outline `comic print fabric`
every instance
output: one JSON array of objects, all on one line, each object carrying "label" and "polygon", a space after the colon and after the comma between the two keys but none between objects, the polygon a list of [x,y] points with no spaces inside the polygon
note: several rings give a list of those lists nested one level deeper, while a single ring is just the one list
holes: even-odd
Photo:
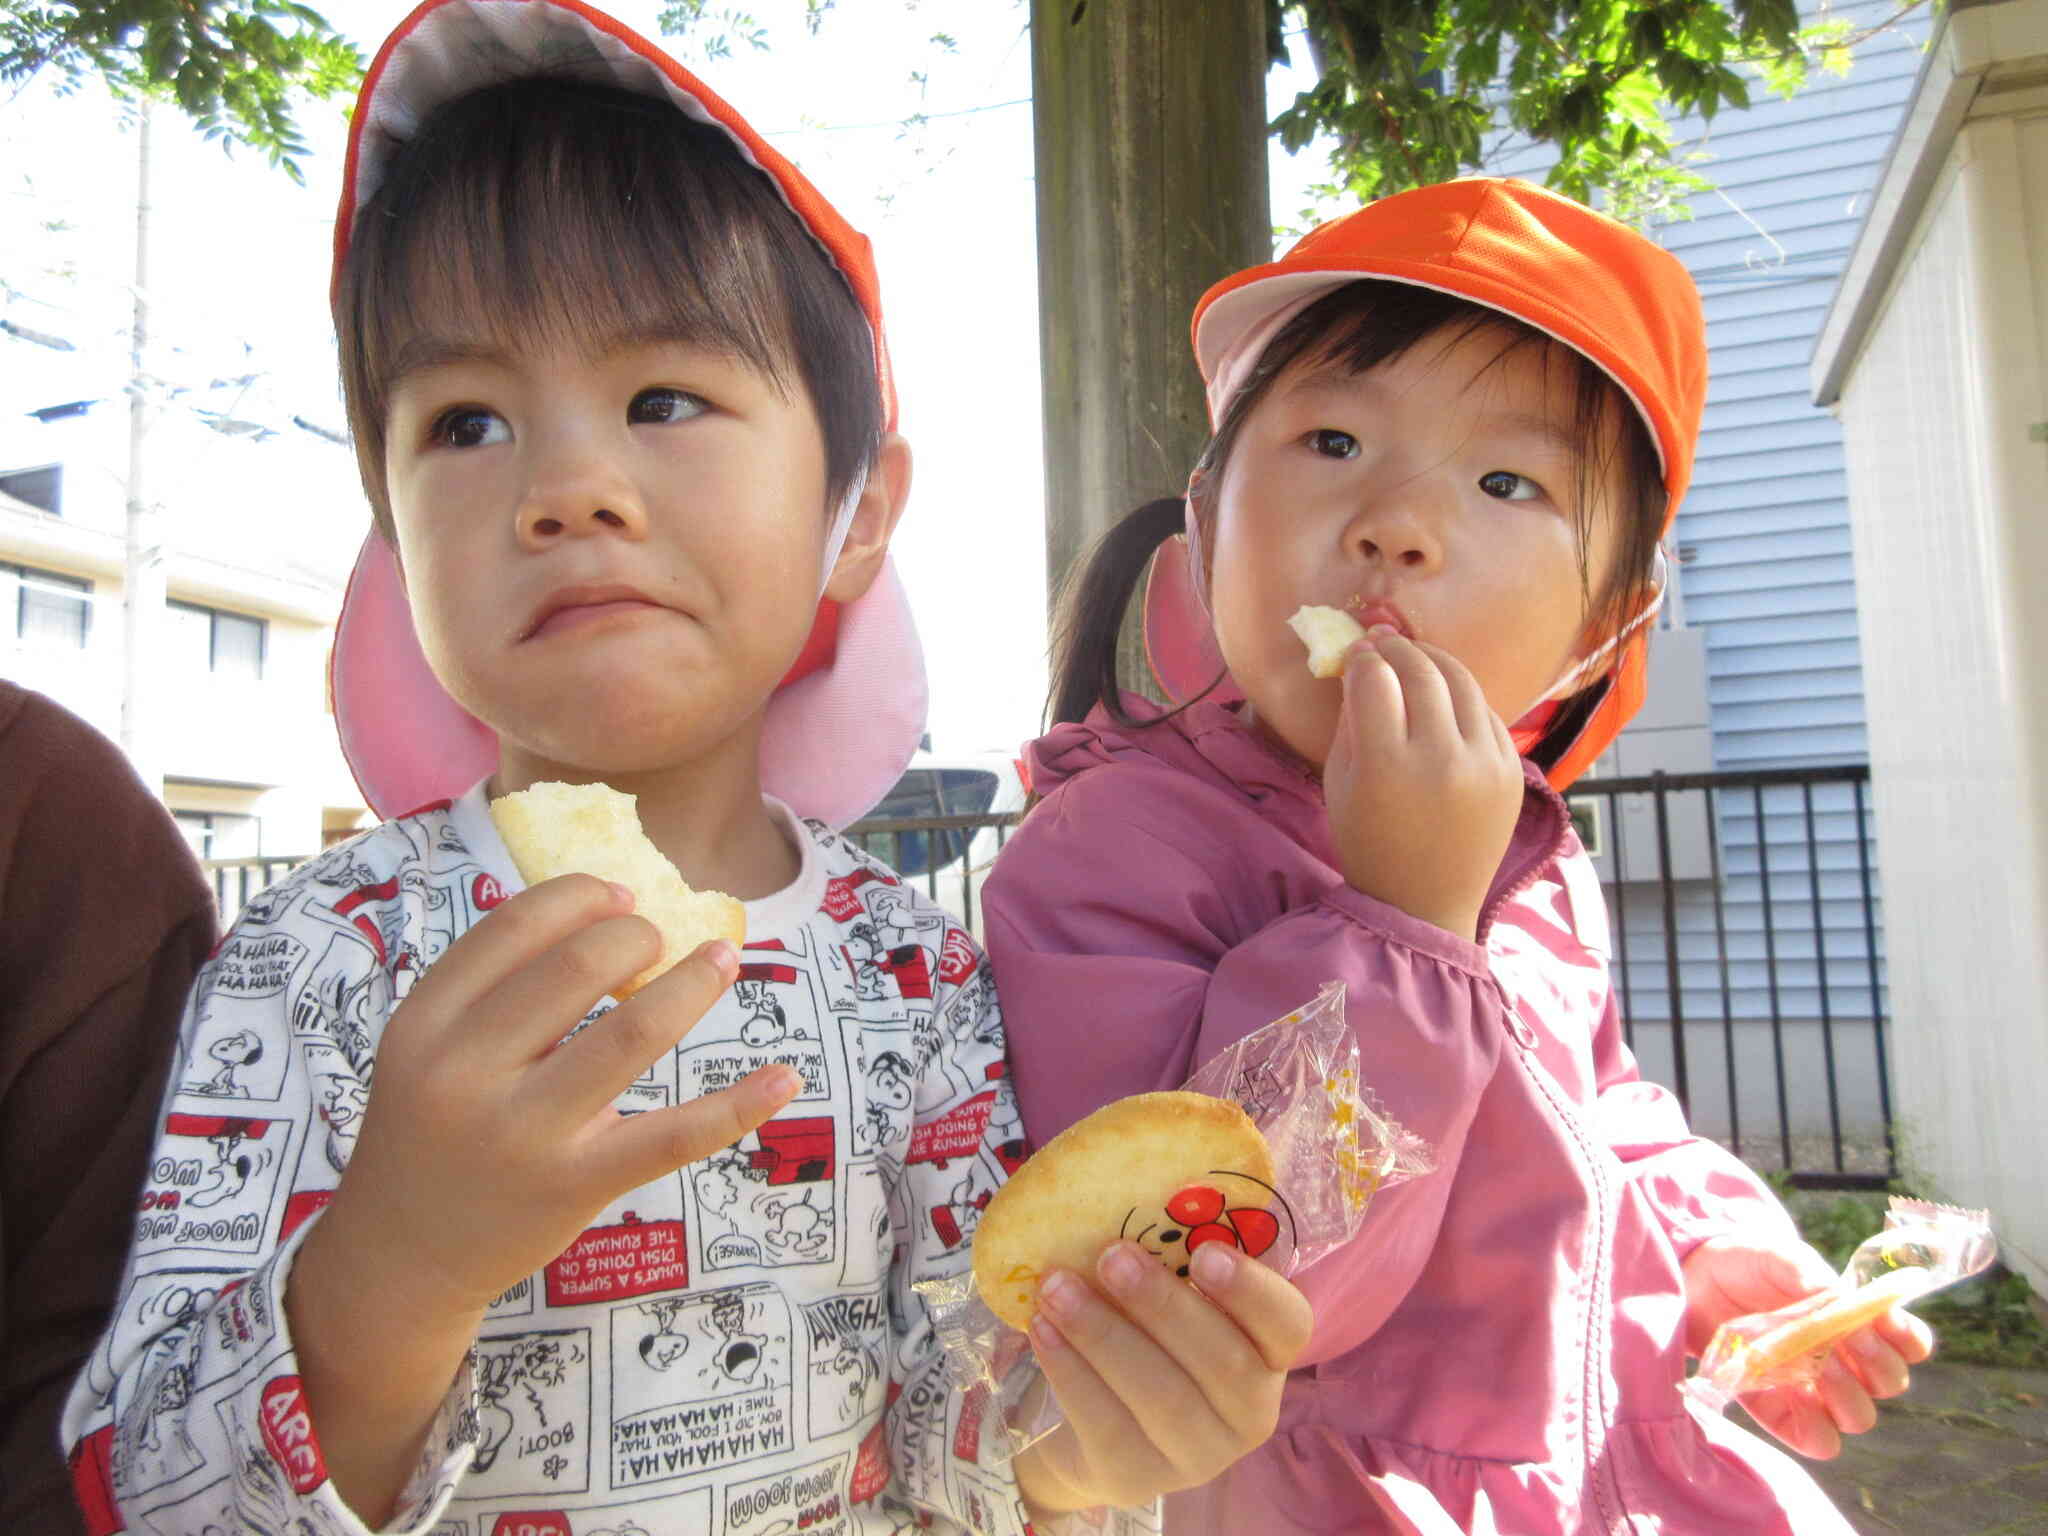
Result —
[{"label": "comic print fabric", "polygon": [[[748,907],[749,937],[737,983],[693,1031],[619,1100],[625,1110],[674,1104],[776,1061],[796,1067],[805,1086],[780,1115],[717,1156],[638,1189],[602,1214],[560,1257],[495,1301],[391,1530],[446,1536],[838,1536],[911,1530],[1022,1533],[1025,1519],[1009,1472],[990,1468],[982,1401],[951,1386],[914,1282],[961,1272],[981,1209],[1025,1152],[988,965],[962,927],[849,842],[774,805],[803,854],[796,884]],[[327,1481],[280,1304],[296,1239],[331,1197],[354,1144],[384,1023],[427,966],[520,883],[477,788],[458,801],[418,811],[330,850],[251,903],[208,962],[189,1001],[116,1318],[72,1392],[64,1427],[92,1536],[131,1530],[194,1536],[365,1531]]]}]

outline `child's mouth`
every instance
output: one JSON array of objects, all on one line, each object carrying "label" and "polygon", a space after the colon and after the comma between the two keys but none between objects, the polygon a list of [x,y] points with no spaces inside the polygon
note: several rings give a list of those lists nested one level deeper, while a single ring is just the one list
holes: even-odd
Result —
[{"label": "child's mouth", "polygon": [[1415,638],[1413,627],[1398,607],[1382,599],[1363,602],[1354,601],[1344,609],[1362,626],[1369,631],[1379,625],[1391,626],[1404,637],[1411,640]]},{"label": "child's mouth", "polygon": [[528,638],[539,638],[589,626],[616,617],[637,613],[651,613],[657,611],[655,605],[636,599],[625,599],[601,603],[576,605],[555,610],[534,629]]},{"label": "child's mouth", "polygon": [[542,603],[522,638],[535,639],[633,616],[660,611],[660,606],[635,589],[621,585],[564,588],[552,594]]}]

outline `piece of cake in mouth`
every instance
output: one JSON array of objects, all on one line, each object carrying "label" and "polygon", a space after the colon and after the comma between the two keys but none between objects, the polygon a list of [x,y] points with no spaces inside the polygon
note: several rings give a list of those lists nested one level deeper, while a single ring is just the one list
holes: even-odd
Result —
[{"label": "piece of cake in mouth", "polygon": [[1286,621],[1309,650],[1308,665],[1313,676],[1322,679],[1337,677],[1342,673],[1345,655],[1354,644],[1365,637],[1367,631],[1349,614],[1333,607],[1304,605]]},{"label": "piece of cake in mouth", "polygon": [[491,816],[523,879],[529,886],[567,873],[585,873],[623,885],[634,893],[636,913],[655,925],[662,939],[661,959],[611,994],[622,1002],[707,941],[724,937],[738,949],[745,941],[745,912],[743,903],[717,890],[693,891],[670,860],[644,834],[636,809],[636,798],[600,783],[580,785],[549,781],[491,801]]}]

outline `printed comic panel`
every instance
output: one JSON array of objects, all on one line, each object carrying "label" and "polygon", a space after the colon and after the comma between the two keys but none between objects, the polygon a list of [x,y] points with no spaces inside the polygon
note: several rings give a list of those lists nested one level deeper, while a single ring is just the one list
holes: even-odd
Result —
[{"label": "printed comic panel", "polygon": [[310,1083],[316,1124],[308,1132],[318,1146],[318,1159],[326,1168],[325,1178],[315,1176],[315,1165],[308,1159],[297,1182],[302,1185],[336,1184],[352,1153],[368,1098],[368,1083],[333,1040],[322,1035],[300,1035],[292,1040]]},{"label": "printed comic panel", "polygon": [[180,1094],[228,1100],[274,1102],[279,1098],[287,1064],[283,1051],[263,1038],[281,1011],[279,1000],[292,986],[310,951],[304,940],[288,932],[236,931],[216,951],[195,992],[193,1043],[177,1088]]},{"label": "printed comic panel", "polygon": [[837,1256],[836,1123],[831,1115],[777,1117],[759,1126],[729,1148],[692,1166],[689,1171],[696,1203],[699,1253],[705,1270],[819,1264],[833,1261]]},{"label": "printed comic panel", "polygon": [[802,1307],[807,1335],[807,1407],[810,1438],[827,1441],[881,1412],[889,1378],[884,1352],[890,1335],[888,1311],[880,1292],[857,1295],[836,1295]]},{"label": "printed comic panel", "polygon": [[714,1530],[715,1510],[711,1488],[697,1488],[667,1493],[654,1500],[617,1503],[567,1510],[541,1507],[499,1510],[484,1514],[478,1521],[478,1536],[685,1536],[709,1536]]},{"label": "printed comic panel", "polygon": [[480,1338],[475,1350],[478,1443],[464,1493],[466,1498],[498,1498],[587,1492],[590,1487],[592,1409],[591,1330],[578,1327]]},{"label": "printed comic panel", "polygon": [[[980,1054],[1001,1053],[1005,1044],[1001,1013],[995,997],[995,985],[990,967],[984,963],[963,971],[956,966],[948,971],[948,956],[941,956],[941,978],[956,988],[945,1008],[946,1025],[959,1050],[978,1050]],[[962,936],[955,930],[948,935],[948,943]]]},{"label": "printed comic panel", "polygon": [[793,1345],[789,1303],[775,1286],[757,1284],[712,1291],[671,1295],[614,1310],[611,1317],[612,1443],[610,1449],[610,1486],[619,1489],[697,1476],[713,1468],[742,1464],[787,1451],[793,1442],[792,1409]]},{"label": "printed comic panel", "polygon": [[915,906],[899,884],[867,868],[829,880],[822,910],[838,924],[835,940],[824,959],[833,1012],[857,1016],[870,1023],[916,1027],[922,1035],[936,1033],[933,1019],[937,981],[945,935],[944,914]]},{"label": "printed comic panel", "polygon": [[906,1162],[911,1169],[929,1169],[916,1187],[942,1191],[943,1199],[925,1201],[915,1215],[919,1239],[950,1251],[966,1249],[982,1214],[1003,1179],[999,1168],[980,1155],[991,1118],[1007,1095],[992,1087],[979,1092],[940,1116],[918,1126],[912,1136]]},{"label": "printed comic panel", "polygon": [[[949,1424],[949,1407],[954,1398],[943,1371],[928,1370],[912,1375],[890,1406],[895,1418],[889,1425],[889,1438],[903,1455],[903,1477],[895,1490],[916,1504],[941,1505],[944,1500],[948,1458],[945,1454]],[[860,1477],[856,1477],[856,1496],[860,1491]],[[888,1457],[887,1445],[881,1455]]]},{"label": "printed comic panel", "polygon": [[680,1175],[671,1173],[631,1191],[600,1213],[596,1220],[541,1272],[545,1304],[554,1308],[612,1303],[688,1286],[691,1273]]},{"label": "printed comic panel", "polygon": [[723,1523],[718,1536],[820,1536],[845,1536],[853,1529],[845,1500],[850,1456],[846,1454],[750,1480],[732,1482],[723,1491]]},{"label": "printed comic panel", "polygon": [[492,1301],[486,1311],[486,1323],[498,1319],[531,1316],[536,1305],[536,1282],[539,1276],[530,1276],[520,1280]]},{"label": "printed comic panel", "polygon": [[910,1031],[902,1028],[872,1028],[859,1018],[841,1020],[843,1045],[857,1093],[858,1114],[851,1129],[854,1157],[885,1157],[900,1164],[911,1127],[919,1071],[917,1046]]},{"label": "printed comic panel", "polygon": [[291,1164],[293,1126],[288,1121],[243,1116],[173,1112],[169,1114],[141,1193],[135,1252],[138,1262],[168,1249],[182,1254],[198,1251],[251,1259],[262,1250],[271,1212]]},{"label": "printed comic panel", "polygon": [[894,1251],[894,1237],[888,1206],[888,1193],[880,1166],[871,1160],[850,1163],[841,1182],[845,1204],[842,1228],[845,1235],[845,1256],[840,1279],[841,1288],[856,1289],[878,1284],[889,1270]]},{"label": "printed comic panel", "polygon": [[353,929],[331,934],[321,956],[296,982],[289,1007],[293,1035],[327,1042],[356,1079],[366,1079],[374,1044],[393,1005],[391,978],[376,966],[377,950],[362,933]]},{"label": "printed comic panel", "polygon": [[[112,1432],[105,1441],[128,1497],[139,1497],[174,1483],[197,1470],[204,1459],[184,1428],[192,1405],[220,1387],[233,1370],[235,1355],[206,1348],[209,1331],[226,1333],[231,1346],[237,1336],[257,1348],[275,1334],[267,1309],[239,1305],[208,1318],[220,1295],[241,1285],[237,1275],[212,1271],[172,1270],[133,1277],[123,1295],[111,1326],[87,1364],[86,1381],[113,1414]],[[117,1380],[111,1361],[125,1358],[128,1369]]]},{"label": "printed comic panel", "polygon": [[[231,1536],[221,1519],[209,1518],[231,1500],[229,1476],[215,1478],[202,1487],[178,1489],[172,1496],[154,1504],[134,1502],[134,1495],[130,1495],[129,1510],[139,1511],[137,1528],[148,1531],[166,1530],[192,1532],[194,1536]],[[105,1523],[99,1519],[96,1512],[88,1508],[87,1515],[88,1536],[110,1536],[130,1529],[125,1515],[113,1510]]]},{"label": "printed comic panel", "polygon": [[985,1536],[1028,1536],[1029,1529],[1021,1519],[1014,1486],[1005,1483],[999,1475],[978,1467],[955,1462],[951,1470],[955,1493],[953,1507],[961,1512],[961,1519],[970,1529]]},{"label": "printed comic panel", "polygon": [[834,1096],[831,1075],[820,1034],[820,1021],[827,1015],[817,1000],[816,984],[798,955],[778,944],[748,946],[733,986],[677,1049],[681,1092],[689,1098],[720,1090],[767,1065],[786,1065],[797,1071],[803,1083],[797,1101],[828,1101]]},{"label": "printed comic panel", "polygon": [[[313,1433],[310,1416],[298,1377],[290,1373],[289,1352],[279,1347],[267,1360],[252,1364],[250,1373],[259,1384],[255,1427],[262,1443],[234,1455],[227,1477],[196,1491],[181,1494],[177,1505],[167,1505],[146,1513],[143,1530],[193,1532],[197,1536],[236,1536],[248,1531],[289,1531],[295,1536],[342,1536],[344,1525],[323,1506],[303,1502],[328,1479]],[[215,1445],[244,1446],[250,1428],[242,1401],[224,1395],[212,1405],[216,1426],[209,1434]],[[240,1518],[206,1524],[204,1512],[217,1510],[231,1506]],[[171,1515],[179,1506],[195,1512],[181,1520]]]}]

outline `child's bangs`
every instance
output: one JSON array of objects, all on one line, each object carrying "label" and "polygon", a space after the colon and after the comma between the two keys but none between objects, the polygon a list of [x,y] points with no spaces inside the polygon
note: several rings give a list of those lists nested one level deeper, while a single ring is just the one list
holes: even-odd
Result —
[{"label": "child's bangs", "polygon": [[357,303],[363,381],[381,405],[409,359],[444,342],[506,350],[535,346],[603,347],[636,338],[678,341],[746,360],[787,389],[791,351],[778,270],[766,252],[753,201],[731,182],[746,169],[707,163],[704,153],[654,157],[634,144],[657,130],[665,137],[709,136],[724,150],[723,136],[659,104],[628,96],[595,101],[579,90],[571,109],[533,98],[530,87],[518,105],[489,91],[467,99],[435,124],[437,176],[397,176],[376,200],[357,232],[358,293],[375,292],[375,303]]}]

